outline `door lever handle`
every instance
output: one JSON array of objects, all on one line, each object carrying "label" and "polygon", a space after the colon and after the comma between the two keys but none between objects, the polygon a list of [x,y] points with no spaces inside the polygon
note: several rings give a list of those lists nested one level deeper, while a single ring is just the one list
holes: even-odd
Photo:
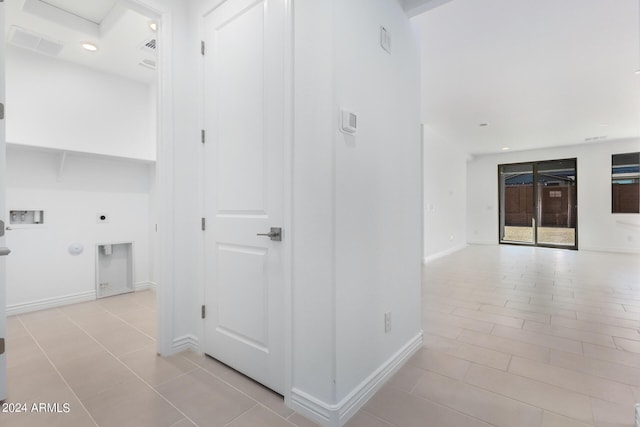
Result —
[{"label": "door lever handle", "polygon": [[0,256],[6,256],[10,254],[11,252],[12,251],[8,248],[4,247],[0,247]]},{"label": "door lever handle", "polygon": [[257,236],[263,236],[268,237],[273,241],[282,241],[282,229],[279,227],[271,227],[269,233],[258,233]]}]

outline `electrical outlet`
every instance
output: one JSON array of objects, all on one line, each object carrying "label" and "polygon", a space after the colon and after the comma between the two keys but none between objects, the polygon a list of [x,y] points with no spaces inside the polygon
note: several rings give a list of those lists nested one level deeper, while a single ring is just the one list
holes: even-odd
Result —
[{"label": "electrical outlet", "polygon": [[110,283],[108,282],[104,282],[99,284],[100,288],[100,290],[103,290],[110,289]]},{"label": "electrical outlet", "polygon": [[389,333],[391,330],[391,312],[385,312],[384,316],[385,324],[385,333]]}]

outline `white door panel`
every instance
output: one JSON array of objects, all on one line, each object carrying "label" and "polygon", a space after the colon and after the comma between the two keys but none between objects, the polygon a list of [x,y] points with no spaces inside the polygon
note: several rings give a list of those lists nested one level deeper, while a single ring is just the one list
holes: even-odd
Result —
[{"label": "white door panel", "polygon": [[207,313],[205,324],[205,352],[280,393],[284,392],[284,327],[283,242],[275,241],[259,233],[268,233],[271,227],[283,227],[283,164],[284,106],[283,78],[284,0],[228,0],[204,16],[206,52],[204,59],[204,122],[207,138],[205,145],[205,209],[208,223],[205,240],[206,273],[205,298]]},{"label": "white door panel", "polygon": [[214,112],[218,117],[215,129],[218,153],[217,160],[218,182],[225,184],[218,188],[218,211],[223,212],[234,212],[265,213],[265,172],[264,107],[263,78],[264,74],[263,63],[264,10],[263,3],[259,2],[218,27],[215,32],[215,45],[213,46],[216,63],[213,68],[214,78],[218,82]]},{"label": "white door panel", "polygon": [[[246,340],[248,344],[264,351],[268,348],[268,336],[267,329],[269,320],[267,314],[268,305],[266,301],[267,291],[267,265],[268,251],[263,248],[258,248],[224,245],[219,245],[217,254],[218,264],[216,280],[218,284],[217,308],[218,312],[218,329],[241,340]],[[238,310],[237,307],[244,307],[244,310]],[[252,313],[248,317],[245,313]]]}]

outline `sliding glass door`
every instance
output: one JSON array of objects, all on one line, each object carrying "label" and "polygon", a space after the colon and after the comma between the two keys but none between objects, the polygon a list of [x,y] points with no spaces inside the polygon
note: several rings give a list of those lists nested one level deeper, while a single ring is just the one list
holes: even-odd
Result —
[{"label": "sliding glass door", "polygon": [[576,159],[557,160],[500,165],[498,170],[500,199],[500,242],[504,243],[559,247],[577,249],[577,186]]},{"label": "sliding glass door", "polygon": [[535,243],[534,236],[535,232],[534,211],[534,193],[533,188],[534,176],[533,163],[499,165],[500,191],[500,242],[531,244]]}]

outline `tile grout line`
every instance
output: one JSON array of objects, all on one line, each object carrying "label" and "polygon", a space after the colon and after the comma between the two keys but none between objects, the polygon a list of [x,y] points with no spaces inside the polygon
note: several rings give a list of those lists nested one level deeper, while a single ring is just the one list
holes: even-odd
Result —
[{"label": "tile grout line", "polygon": [[[496,426],[488,421],[471,414],[464,412],[459,409],[440,403],[421,395],[413,393],[408,393],[406,394],[410,394],[416,398],[422,400],[429,402],[439,407],[447,409],[451,411],[480,422],[492,426]],[[474,385],[467,383],[463,380],[458,380],[451,378],[452,380],[463,383],[476,388],[483,390],[482,388],[474,386]],[[394,389],[406,393],[406,392],[396,387],[388,386]],[[523,403],[529,406],[536,407],[532,405],[522,402]],[[510,398],[509,399],[516,401],[516,399]],[[443,375],[439,374],[435,373],[438,375]],[[389,423],[393,425],[390,421]],[[498,394],[493,392],[491,393]],[[490,390],[486,390],[490,392]]]},{"label": "tile grout line", "polygon": [[[274,411],[251,396],[228,382],[222,377],[208,370],[204,367],[184,356],[180,354],[180,357],[186,360],[196,367],[213,376],[225,384],[271,412],[280,418],[288,420]],[[125,364],[79,325],[74,320],[70,318],[73,323],[86,333],[120,362],[129,370],[146,384],[159,394],[154,387],[147,383],[147,382],[134,372]],[[145,333],[139,330],[117,314],[107,309],[106,307],[102,306],[105,311],[117,317],[122,321],[155,341],[155,338],[151,337]],[[181,374],[158,385],[160,385],[180,377],[184,376],[193,371],[193,370]],[[177,408],[180,413],[182,413],[190,421],[196,425],[197,425],[193,420]],[[140,350],[137,350],[133,350],[127,354]],[[168,401],[165,397],[160,394],[163,398]],[[168,403],[175,407],[171,402]]]},{"label": "tile grout line", "polygon": [[258,406],[259,406],[258,403],[256,403],[245,411],[240,414],[232,419],[228,422],[223,425],[223,427],[226,427],[233,423],[233,422],[251,411]]},{"label": "tile grout line", "polygon": [[[177,411],[185,418],[197,426],[198,424],[194,422],[191,418],[177,407],[165,397],[160,393],[150,384],[135,372],[112,352],[105,346],[100,342],[91,334],[83,328],[73,319],[66,313],[62,313],[75,325],[91,338],[95,342],[100,346],[121,365],[130,372],[141,381],[148,387],[157,395],[170,405]],[[82,403],[79,397],[78,400]],[[98,426],[97,422],[95,426]]]},{"label": "tile grout line", "polygon": [[378,416],[377,415],[365,410],[366,409],[360,409],[365,413],[366,413],[370,416],[388,425],[388,427],[397,427],[396,425]]},{"label": "tile grout line", "polygon": [[50,359],[47,353],[44,349],[39,342],[24,323],[18,315],[17,319],[38,347],[49,363],[53,368],[69,390],[77,400],[86,413],[93,422],[96,427],[100,427],[96,421],[93,416],[86,407],[82,401],[73,389],[59,370],[55,363]]},{"label": "tile grout line", "polygon": [[[576,421],[584,422],[584,421],[573,418],[565,414],[560,414],[537,405],[521,400],[509,395],[503,394],[500,392],[483,387],[483,386],[466,382],[466,374],[463,382],[468,385],[484,391],[495,394],[499,396],[513,400],[522,404],[530,406],[539,409],[544,412],[545,411],[551,412]],[[552,384],[547,383],[517,374],[508,371],[507,374],[515,376],[545,385],[545,386],[549,386],[581,395],[589,399],[589,405],[591,408],[591,400],[592,396],[586,395]],[[506,372],[475,363],[474,364],[503,373]],[[593,421],[593,414],[592,419]]]},{"label": "tile grout line", "polygon": [[[257,404],[263,407],[277,416],[289,422],[288,418],[298,413],[294,411],[288,417],[284,417],[273,410],[266,405],[249,395],[249,394],[238,388],[224,379],[224,376],[220,376],[208,370],[203,366],[179,353],[178,353],[181,357],[185,359],[208,374],[213,376],[217,379],[253,401]],[[240,375],[245,375],[235,370],[232,367],[228,367]],[[254,381],[252,378],[247,377],[249,380]],[[210,356],[204,355],[205,358]]]},{"label": "tile grout line", "polygon": [[[108,313],[116,317],[132,328],[136,330],[138,332],[146,336],[156,342],[156,338],[151,336],[144,331],[143,331],[123,318],[118,314],[111,311],[107,308],[103,306],[101,307]],[[136,304],[142,306],[146,308],[149,308],[141,304],[140,304],[136,302]]]}]

